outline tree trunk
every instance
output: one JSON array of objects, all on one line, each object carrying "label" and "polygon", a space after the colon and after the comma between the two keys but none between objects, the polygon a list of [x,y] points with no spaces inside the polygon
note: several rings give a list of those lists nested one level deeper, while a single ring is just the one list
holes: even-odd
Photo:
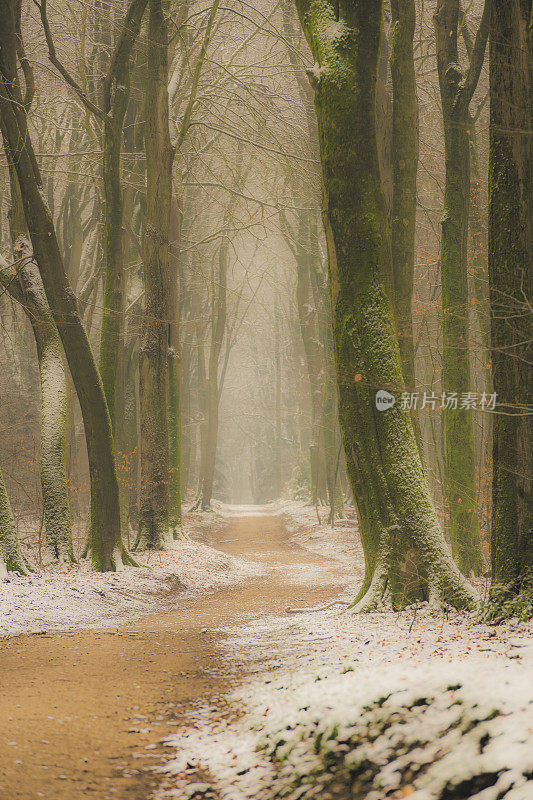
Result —
[{"label": "tree trunk", "polygon": [[[478,150],[475,126],[475,120],[471,118],[469,124],[469,134],[471,166],[470,218],[469,223],[471,256],[470,261],[472,303],[475,307],[475,315],[479,326],[480,338],[479,356],[483,377],[483,391],[488,395],[493,394],[492,365],[490,342],[490,303],[487,246],[487,214],[481,203],[481,181],[479,170]],[[478,509],[482,533],[490,531],[491,500],[489,487],[485,488],[485,476],[490,469],[490,463],[492,456],[493,434],[493,414],[484,414],[479,423],[479,449],[477,478],[479,502]]]},{"label": "tree trunk", "polygon": [[329,523],[333,525],[336,513],[342,513],[342,497],[336,489],[337,453],[338,449],[336,433],[337,424],[336,413],[336,393],[334,355],[331,321],[331,308],[328,287],[327,271],[323,275],[318,244],[318,229],[317,220],[313,219],[310,226],[311,278],[312,295],[315,299],[317,316],[318,344],[321,358],[320,377],[322,384],[322,406],[320,411],[321,431],[321,439],[323,454],[322,461],[329,507]]},{"label": "tree trunk", "polygon": [[75,297],[67,279],[51,215],[44,198],[41,178],[29,134],[26,115],[16,88],[16,61],[14,23],[14,2],[5,2],[0,5],[0,111],[3,121],[5,147],[15,166],[20,186],[26,220],[49,305],[61,338],[83,414],[90,469],[93,524],[92,556],[94,568],[100,570],[116,569],[122,565],[123,550],[120,535],[120,517],[110,418],[101,381],[86,333],[79,314]]},{"label": "tree trunk", "polygon": [[41,387],[41,441],[40,464],[44,525],[46,533],[46,543],[50,554],[55,560],[74,562],[66,468],[66,379],[61,340],[47,303],[38,269],[31,256],[31,248],[27,239],[19,237],[14,248],[17,265],[17,277],[8,277],[3,269],[0,281],[14,298],[22,305],[31,323],[36,343]]},{"label": "tree trunk", "polygon": [[454,557],[463,574],[480,574],[483,567],[478,513],[472,409],[462,406],[462,397],[471,391],[469,347],[469,306],[467,268],[468,246],[468,224],[470,197],[470,157],[468,127],[469,119],[469,104],[479,76],[473,74],[478,57],[480,70],[483,59],[488,29],[488,19],[485,13],[477,37],[478,53],[472,55],[467,77],[463,76],[460,69],[457,44],[460,0],[438,0],[435,16],[437,60],[444,126],[445,154],[445,185],[441,243],[441,277],[443,332],[442,391],[447,394],[457,393],[457,406],[445,402],[443,413],[446,448],[445,472],[447,501],[450,517],[449,529]]},{"label": "tree trunk", "polygon": [[181,231],[180,212],[177,200],[174,198],[171,205],[170,249],[169,262],[170,266],[169,283],[169,336],[168,359],[168,417],[169,439],[169,522],[174,538],[180,538],[182,527],[181,444],[181,398],[182,364],[180,334],[179,271],[179,255]]},{"label": "tree trunk", "polygon": [[121,336],[121,330],[123,326],[124,292],[123,247],[122,225],[123,201],[121,182],[121,161],[122,125],[107,119],[104,127],[103,160],[104,216],[104,283],[103,306],[99,358],[99,369],[113,427],[116,425],[116,415],[115,400],[119,367]]},{"label": "tree trunk", "polygon": [[[103,109],[105,113],[103,124],[103,152],[102,169],[104,204],[103,237],[104,269],[104,281],[99,359],[99,368],[113,430],[117,425],[117,416],[120,412],[120,402],[116,403],[121,359],[124,355],[125,299],[125,287],[123,227],[124,198],[122,190],[121,159],[125,120],[130,94],[130,56],[140,31],[142,19],[148,0],[131,0],[128,10],[103,86]],[[127,512],[121,501],[121,525],[127,518]],[[120,500],[124,501],[125,493],[120,490]],[[116,445],[118,440],[115,434]]]},{"label": "tree trunk", "polygon": [[531,0],[501,0],[492,4],[490,39],[490,139],[489,162],[489,271],[491,312],[491,335],[494,389],[497,393],[499,412],[494,415],[492,510],[492,595],[498,613],[518,614],[529,605],[529,616],[532,610],[533,576],[533,504],[532,491],[533,457],[531,417],[527,415],[526,406],[533,395],[533,374],[531,368],[531,307],[526,299],[532,295],[533,231],[533,162],[532,158],[533,104],[533,42],[530,37],[528,50],[528,25],[533,19]]},{"label": "tree trunk", "polygon": [[16,571],[25,575],[33,571],[20,549],[16,526],[3,478],[2,472],[0,470],[0,579],[6,576],[8,571]]},{"label": "tree trunk", "polygon": [[299,324],[304,349],[311,404],[311,431],[310,454],[311,488],[311,502],[314,506],[325,500],[323,488],[325,473],[324,444],[322,425],[323,421],[324,387],[324,349],[319,337],[317,314],[318,309],[311,293],[311,263],[313,259],[310,224],[310,213],[301,209],[298,213],[298,229],[296,243],[296,257],[297,279],[296,295]]},{"label": "tree trunk", "polygon": [[14,165],[10,164],[11,203],[9,218],[16,267],[15,275],[0,260],[0,282],[12,297],[22,306],[31,324],[36,344],[40,378],[41,398],[41,442],[40,465],[44,524],[48,550],[54,560],[74,562],[66,468],[66,378],[61,340],[48,305],[37,266],[33,260],[26,228],[21,194]]},{"label": "tree trunk", "polygon": [[432,601],[443,599],[459,607],[470,605],[476,595],[457,569],[447,549],[430,496],[410,418],[397,404],[383,412],[376,409],[375,396],[378,389],[401,391],[403,386],[400,358],[392,308],[390,234],[379,169],[375,117],[375,101],[382,12],[382,2],[342,4],[296,0],[300,19],[316,63],[309,74],[315,93],[323,177],[323,213],[328,249],[333,315],[333,332],[339,394],[339,415],[350,481],[358,512],[366,565],[364,585],[354,603],[357,610],[376,609],[388,591],[395,607],[422,598]]},{"label": "tree trunk", "polygon": [[275,499],[280,499],[283,487],[282,476],[282,429],[281,406],[281,356],[280,333],[280,310],[278,301],[276,296],[274,308],[274,364],[275,376],[274,395],[275,417],[274,442],[274,477]]},{"label": "tree trunk", "polygon": [[217,278],[213,285],[213,291],[211,315],[212,321],[212,332],[208,366],[207,387],[207,428],[205,446],[205,458],[202,485],[201,507],[204,511],[210,508],[212,496],[214,479],[218,438],[220,389],[219,382],[219,364],[222,347],[226,331],[227,309],[227,276],[229,260],[229,239],[224,235],[220,246],[218,262],[219,266]]},{"label": "tree trunk", "polygon": [[145,296],[139,364],[141,408],[141,497],[139,539],[139,549],[161,549],[169,544],[169,446],[167,412],[168,385],[169,291],[169,233],[173,153],[170,141],[167,83],[168,77],[168,35],[161,0],[149,0],[148,58],[149,68],[146,85],[146,123],[145,138],[146,160],[146,205],[143,232],[143,253]]},{"label": "tree trunk", "polygon": [[191,314],[194,321],[196,338],[197,356],[197,406],[199,419],[198,432],[198,479],[195,500],[190,510],[198,510],[201,504],[203,476],[205,471],[208,410],[208,392],[205,359],[205,345],[204,341],[205,329],[203,322],[202,304],[199,286],[192,285]]},{"label": "tree trunk", "polygon": [[[392,259],[394,287],[394,309],[404,381],[409,392],[416,392],[416,378],[413,333],[412,306],[414,272],[417,195],[417,177],[419,150],[418,107],[413,46],[416,17],[414,0],[391,0],[392,26],[390,64],[393,89],[392,154],[393,190],[391,229]],[[414,408],[411,414],[414,429],[422,458],[424,452],[418,411]]]}]

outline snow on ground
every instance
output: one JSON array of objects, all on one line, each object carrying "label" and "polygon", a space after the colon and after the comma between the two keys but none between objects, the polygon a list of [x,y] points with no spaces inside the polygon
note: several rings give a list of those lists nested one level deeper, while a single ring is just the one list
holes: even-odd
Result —
[{"label": "snow on ground", "polygon": [[[156,796],[162,799],[209,796],[209,784],[222,800],[260,800],[281,797],[298,800],[316,797],[377,799],[411,797],[415,800],[503,800],[533,800],[533,625],[514,621],[497,626],[479,624],[474,614],[438,611],[422,603],[400,612],[357,615],[336,608],[260,618],[220,630],[228,660],[236,653],[249,667],[247,681],[228,698],[237,715],[232,718],[205,708],[196,714],[187,728],[165,742],[176,751],[176,758],[164,766],[172,786]],[[336,525],[334,530],[318,525],[315,510],[291,502],[274,509],[283,516],[296,544],[351,565],[353,581],[339,597],[350,601],[363,574],[362,554],[352,519]],[[206,784],[190,783],[199,774],[208,776]]]},{"label": "snow on ground", "polygon": [[191,540],[177,541],[173,549],[167,552],[137,554],[141,568],[128,567],[117,573],[99,573],[90,571],[90,561],[85,559],[78,565],[51,565],[29,576],[10,573],[4,581],[0,581],[0,637],[54,630],[99,627],[124,623],[145,614],[171,609],[177,594],[188,596],[236,584],[262,573],[262,568],[259,564],[223,553],[194,539],[206,539],[215,521],[215,515],[211,514],[197,514],[186,522],[186,528]]}]

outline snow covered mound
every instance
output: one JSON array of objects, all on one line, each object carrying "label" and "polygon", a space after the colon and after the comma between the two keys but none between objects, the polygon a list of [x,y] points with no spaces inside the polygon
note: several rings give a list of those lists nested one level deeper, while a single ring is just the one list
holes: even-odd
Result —
[{"label": "snow covered mound", "polygon": [[443,680],[443,670],[419,670],[417,674],[394,672],[377,676],[375,691],[369,674],[331,675],[308,692],[302,687],[299,693],[300,708],[295,717],[265,732],[260,741],[260,749],[276,766],[276,777],[270,786],[255,796],[262,799],[309,800],[316,798],[338,800],[380,800],[409,797],[414,800],[529,800],[533,797],[533,688],[531,680],[517,683],[512,669],[476,675],[458,664],[455,678],[452,665],[447,665],[448,680]]},{"label": "snow covered mound", "polygon": [[122,624],[152,612],[169,610],[187,596],[237,584],[261,573],[263,568],[254,562],[225,554],[202,543],[184,540],[176,542],[170,551],[136,554],[141,566],[137,568],[128,567],[117,573],[99,573],[90,571],[90,562],[86,559],[78,565],[54,565],[39,573],[25,576],[10,572],[5,580],[0,581],[0,637],[54,630],[64,630]]}]

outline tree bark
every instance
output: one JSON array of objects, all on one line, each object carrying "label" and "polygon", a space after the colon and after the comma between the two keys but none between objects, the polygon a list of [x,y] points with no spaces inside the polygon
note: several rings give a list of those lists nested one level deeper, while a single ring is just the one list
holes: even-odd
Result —
[{"label": "tree bark", "polygon": [[[392,154],[393,190],[391,232],[395,319],[398,333],[403,376],[408,391],[416,392],[416,378],[413,333],[412,306],[414,273],[417,196],[417,177],[419,150],[418,100],[417,95],[413,45],[416,17],[414,0],[391,0],[392,26],[390,64],[393,89]],[[424,454],[420,423],[417,410],[413,409],[411,414],[415,433],[422,458]]]},{"label": "tree bark", "polygon": [[102,570],[117,569],[123,564],[123,549],[120,536],[120,517],[110,418],[101,381],[84,327],[79,314],[75,297],[66,275],[51,214],[45,199],[40,175],[28,130],[26,114],[17,91],[14,19],[14,1],[0,3],[0,112],[2,116],[5,148],[14,163],[21,191],[26,221],[30,233],[34,255],[40,271],[48,303],[61,338],[82,411],[89,458],[91,486],[93,525],[92,556],[94,569]]},{"label": "tree bark", "polygon": [[17,530],[11,507],[3,478],[2,472],[0,470],[0,579],[4,578],[8,571],[17,571],[24,575],[28,574],[33,571],[27,560],[22,553],[18,539]]},{"label": "tree bark", "polygon": [[460,6],[460,0],[438,0],[435,16],[437,60],[444,126],[445,154],[445,187],[441,242],[441,278],[443,329],[442,391],[446,393],[456,392],[459,399],[457,408],[444,407],[443,413],[446,448],[445,472],[447,501],[450,515],[450,535],[454,557],[463,574],[481,574],[483,564],[478,514],[472,410],[460,407],[462,395],[471,391],[469,348],[469,306],[467,268],[470,189],[469,104],[477,84],[484,56],[488,31],[488,4],[482,18],[466,76],[461,73],[457,44]]},{"label": "tree bark", "polygon": [[324,496],[325,462],[323,428],[323,414],[325,373],[324,364],[324,350],[319,335],[317,314],[318,310],[311,292],[311,262],[313,257],[311,240],[310,213],[301,209],[298,213],[298,228],[296,240],[296,258],[297,280],[296,294],[299,325],[304,348],[311,403],[311,430],[310,453],[311,487],[311,503],[315,505],[326,500]]},{"label": "tree bark", "polygon": [[281,400],[281,354],[280,331],[280,310],[277,295],[274,306],[274,408],[275,412],[274,427],[274,441],[273,445],[274,455],[274,475],[275,499],[280,499],[283,487],[282,462],[282,423]]},{"label": "tree bark", "polygon": [[169,283],[169,336],[168,359],[168,417],[169,439],[169,522],[174,538],[179,538],[182,530],[182,451],[181,406],[182,360],[180,334],[179,264],[179,254],[181,239],[181,212],[177,201],[174,197],[171,204],[170,245],[169,262],[170,266]]},{"label": "tree bark", "polygon": [[104,194],[104,263],[105,267],[102,323],[100,343],[99,368],[113,426],[115,425],[115,397],[122,339],[124,295],[125,290],[123,238],[123,210],[124,204],[121,180],[121,158],[124,123],[130,95],[130,56],[138,36],[147,0],[131,0],[104,85],[102,106],[105,113],[103,129],[103,157],[102,170]]},{"label": "tree bark", "polygon": [[220,389],[219,382],[219,363],[226,330],[227,310],[227,276],[229,261],[229,239],[225,234],[221,242],[218,255],[218,272],[216,282],[214,280],[211,313],[212,327],[207,379],[207,429],[206,433],[204,471],[202,477],[201,504],[202,510],[208,510],[211,506],[215,469],[218,438]]},{"label": "tree bark", "polygon": [[141,411],[141,504],[138,548],[162,549],[169,544],[169,446],[167,412],[168,385],[169,295],[169,238],[173,151],[170,140],[167,82],[168,78],[168,33],[161,0],[150,0],[147,56],[149,65],[146,86],[146,121],[145,139],[146,161],[146,203],[143,231],[143,254],[145,297],[139,362]]},{"label": "tree bark", "polygon": [[30,245],[27,239],[20,236],[13,247],[16,260],[16,274],[9,274],[9,269],[0,262],[0,282],[14,299],[23,307],[32,326],[37,349],[41,392],[41,439],[40,468],[44,524],[48,551],[54,560],[74,562],[66,468],[66,377],[64,365],[62,343],[47,302],[38,269],[32,258]]},{"label": "tree bark", "polygon": [[459,607],[471,605],[475,595],[450,556],[434,510],[409,415],[399,409],[397,404],[385,411],[378,411],[375,402],[376,389],[402,390],[403,382],[392,304],[390,236],[385,199],[380,178],[375,117],[376,82],[380,44],[382,2],[319,2],[315,0],[296,0],[301,23],[316,62],[309,74],[315,93],[323,177],[323,214],[328,250],[333,316],[333,329],[339,398],[339,416],[351,485],[358,511],[366,566],[363,586],[354,602],[356,610],[377,609],[388,591],[395,607],[422,598],[432,601],[443,599]]},{"label": "tree bark", "polygon": [[530,615],[533,607],[533,504],[532,491],[533,457],[531,417],[525,408],[533,395],[531,332],[531,312],[533,248],[533,62],[533,25],[527,30],[533,19],[531,0],[501,0],[492,4],[490,28],[490,127],[489,172],[489,270],[491,315],[491,336],[494,389],[497,393],[499,412],[494,415],[492,507],[492,594],[497,613],[519,614],[528,603]]},{"label": "tree bark", "polygon": [[[10,161],[8,165],[10,178],[11,198],[9,221],[15,264],[11,271],[0,255],[0,282],[14,300],[18,302],[24,310],[31,324],[36,345],[40,379],[41,399],[41,440],[40,467],[44,525],[48,550],[54,560],[74,562],[66,467],[66,378],[62,343],[47,302],[38,268],[33,259],[30,244],[28,240],[21,192],[14,164]],[[18,23],[17,28],[21,48],[22,42]]]}]

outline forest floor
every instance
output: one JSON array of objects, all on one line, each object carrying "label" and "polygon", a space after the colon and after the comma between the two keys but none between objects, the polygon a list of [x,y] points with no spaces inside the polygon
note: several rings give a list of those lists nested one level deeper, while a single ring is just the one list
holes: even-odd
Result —
[{"label": "forest floor", "polygon": [[[456,693],[440,711],[411,698],[409,709],[434,711],[427,739],[431,745],[445,736],[450,704],[467,716],[473,709],[492,704],[500,711],[494,724],[490,709],[481,722],[506,728],[489,731],[499,743],[503,766],[492,770],[492,783],[511,777],[524,793],[512,795],[512,800],[531,800],[526,783],[533,770],[522,742],[533,733],[533,629],[516,621],[494,627],[478,624],[472,615],[436,612],[422,606],[401,612],[353,616],[338,606],[315,612],[287,613],[287,608],[321,607],[336,599],[352,599],[364,566],[353,519],[336,524],[334,531],[317,523],[314,510],[289,504],[276,508],[218,508],[218,513],[186,519],[186,528],[202,543],[185,543],[158,562],[156,576],[148,580],[140,569],[116,576],[91,576],[84,567],[13,579],[0,593],[9,592],[10,626],[0,648],[0,800],[147,798],[221,797],[228,800],[260,797],[278,783],[282,795],[291,779],[271,765],[279,730],[292,724],[292,732],[284,733],[290,771],[309,772],[314,756],[292,747],[291,736],[312,740],[318,725],[341,722],[345,731],[380,697],[390,695],[396,717],[407,687],[439,698]],[[381,796],[428,798],[398,784],[397,770]],[[443,762],[459,778],[470,769],[467,750],[460,750],[454,766]],[[191,563],[195,548],[206,560],[194,575]],[[49,585],[45,602],[34,600],[43,585]],[[83,616],[74,599],[80,593],[87,607]],[[290,796],[311,797],[301,785]],[[255,750],[261,736],[267,747],[262,755]],[[484,733],[470,718],[468,728]],[[67,615],[70,600],[74,602],[72,618]],[[422,724],[416,719],[418,743]],[[471,797],[463,792],[448,797]]]}]

